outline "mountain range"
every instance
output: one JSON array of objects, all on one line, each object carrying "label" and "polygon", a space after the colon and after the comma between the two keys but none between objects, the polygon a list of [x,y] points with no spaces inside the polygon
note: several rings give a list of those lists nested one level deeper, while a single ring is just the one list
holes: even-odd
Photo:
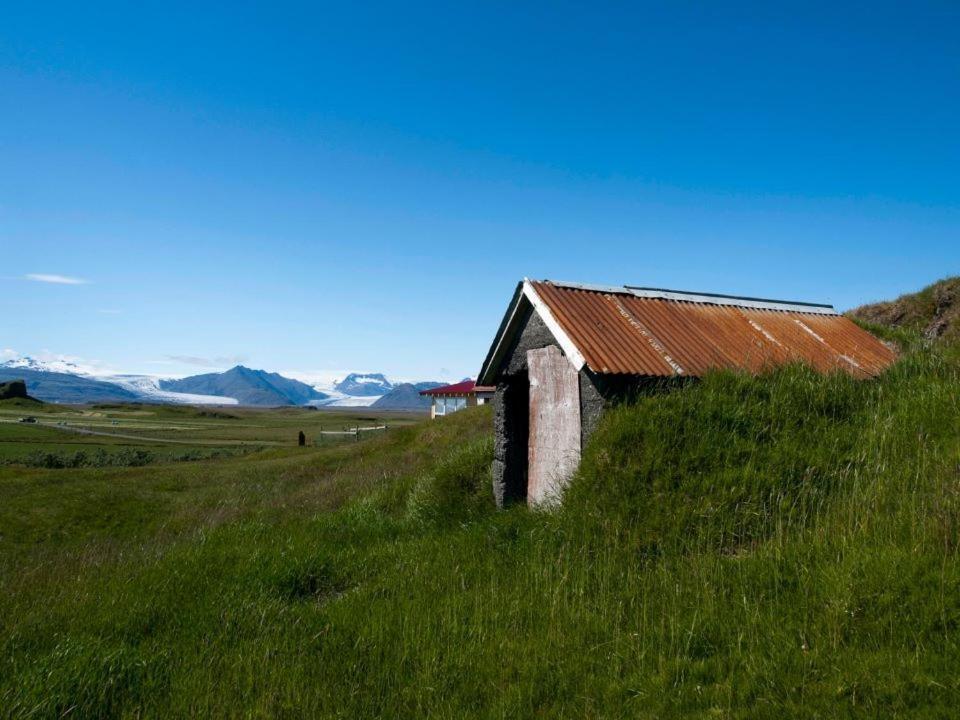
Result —
[{"label": "mountain range", "polygon": [[429,407],[428,399],[419,396],[420,390],[441,385],[436,382],[402,383],[394,385],[381,373],[351,373],[329,386],[313,385],[275,373],[249,368],[239,365],[224,372],[203,374],[177,379],[165,379],[142,375],[94,375],[67,361],[41,361],[27,356],[0,363],[0,381],[24,380],[32,396],[45,401],[72,404],[108,402],[137,402],[262,406],[374,406],[386,409],[414,410]]},{"label": "mountain range", "polygon": [[327,400],[330,396],[305,383],[261,370],[255,370],[239,365],[221,373],[210,373],[173,380],[160,380],[159,389],[173,392],[234,398],[240,405],[261,406],[305,405],[315,401]]},{"label": "mountain range", "polygon": [[343,394],[358,397],[381,397],[390,392],[394,386],[383,374],[377,373],[362,374],[352,373],[334,385],[334,390]]},{"label": "mountain range", "polygon": [[441,386],[443,383],[431,382],[419,382],[417,383],[404,383],[396,385],[386,394],[375,401],[371,406],[375,408],[404,410],[421,409],[429,409],[431,402],[431,398],[419,395],[420,391]]},{"label": "mountain range", "polygon": [[33,367],[20,366],[10,367],[5,363],[0,366],[0,382],[19,380],[25,381],[30,395],[43,401],[70,404],[109,402],[133,402],[140,399],[134,392],[119,385],[88,377],[68,373],[40,370]]}]

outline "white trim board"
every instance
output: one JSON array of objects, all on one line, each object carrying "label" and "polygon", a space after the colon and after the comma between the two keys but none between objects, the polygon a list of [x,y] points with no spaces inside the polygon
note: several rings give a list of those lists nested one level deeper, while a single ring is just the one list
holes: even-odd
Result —
[{"label": "white trim board", "polygon": [[536,292],[528,278],[524,278],[523,285],[523,295],[528,299],[547,327],[554,336],[564,353],[578,372],[586,363],[581,353],[571,339],[559,324],[549,308]]}]

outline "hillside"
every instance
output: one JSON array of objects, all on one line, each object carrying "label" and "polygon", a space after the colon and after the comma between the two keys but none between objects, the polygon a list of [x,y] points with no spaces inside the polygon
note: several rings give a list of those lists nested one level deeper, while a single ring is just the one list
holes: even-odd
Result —
[{"label": "hillside", "polygon": [[242,405],[261,406],[303,405],[310,401],[323,399],[328,396],[304,383],[261,370],[255,370],[239,365],[225,372],[203,374],[175,380],[162,380],[159,384],[161,390],[211,396],[223,396],[236,399]]},{"label": "hillside", "polygon": [[960,493],[957,488],[960,358],[938,346],[913,350],[877,381],[862,382],[791,367],[757,378],[721,373],[671,393],[642,397],[603,418],[561,511],[493,510],[490,494],[491,417],[486,406],[389,432],[383,437],[326,448],[280,449],[183,468],[168,466],[98,470],[28,470],[0,467],[0,569],[0,706],[9,717],[189,717],[700,717],[953,717],[960,696],[958,626],[960,622]]},{"label": "hillside", "polygon": [[388,392],[373,403],[371,407],[379,409],[429,410],[431,402],[430,397],[420,396],[420,391],[439,386],[443,383],[428,382],[404,383],[396,385]]},{"label": "hillside", "polygon": [[0,382],[0,400],[15,399],[31,399],[28,394],[24,380],[12,380],[10,381]]},{"label": "hillside", "polygon": [[0,383],[15,380],[25,380],[29,396],[47,402],[64,403],[115,402],[132,401],[138,398],[135,393],[111,383],[101,381],[91,378],[65,373],[29,369],[21,367],[0,366]]},{"label": "hillside", "polygon": [[903,295],[895,300],[864,305],[849,312],[849,316],[861,321],[885,327],[903,329],[918,333],[926,339],[960,340],[960,277],[953,277],[939,281],[916,293]]}]

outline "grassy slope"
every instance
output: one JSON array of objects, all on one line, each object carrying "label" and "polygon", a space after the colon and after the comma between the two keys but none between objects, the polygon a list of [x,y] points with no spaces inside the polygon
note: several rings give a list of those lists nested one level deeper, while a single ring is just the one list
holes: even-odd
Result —
[{"label": "grassy slope", "polygon": [[894,300],[866,305],[852,310],[849,315],[858,320],[877,326],[904,330],[908,333],[922,334],[926,339],[941,338],[952,343],[960,339],[960,277],[950,277],[939,281],[916,293],[906,294]]},{"label": "grassy slope", "polygon": [[[18,462],[41,467],[52,464],[83,465],[99,460],[92,456],[104,453],[115,456],[140,452],[149,456],[152,462],[162,462],[184,457],[201,457],[235,455],[268,446],[296,445],[299,430],[305,432],[308,444],[333,444],[349,440],[344,436],[321,435],[321,430],[336,431],[355,426],[406,425],[422,418],[414,414],[354,409],[311,411],[300,408],[268,409],[246,408],[204,408],[142,404],[101,404],[90,406],[64,406],[30,401],[0,400],[0,463]],[[39,423],[26,425],[16,421],[25,415],[35,416]],[[87,461],[75,463],[77,453],[84,453]],[[80,434],[70,429],[95,431],[102,434]]]},{"label": "grassy slope", "polygon": [[180,716],[309,717],[802,717],[951,716],[960,699],[958,676],[960,484],[958,441],[960,362],[941,349],[916,352],[876,383],[860,383],[790,368],[757,380],[722,374],[671,395],[647,398],[609,415],[592,442],[563,509],[555,513],[492,512],[488,493],[489,415],[482,408],[362,443],[326,449],[280,450],[217,463],[92,471],[0,471],[0,712],[16,717]]}]

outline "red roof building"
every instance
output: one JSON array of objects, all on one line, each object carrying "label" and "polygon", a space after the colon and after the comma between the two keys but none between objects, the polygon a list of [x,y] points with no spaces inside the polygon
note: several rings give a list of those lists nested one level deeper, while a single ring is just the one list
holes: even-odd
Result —
[{"label": "red roof building", "polygon": [[491,386],[477,386],[474,380],[465,380],[457,383],[420,391],[420,395],[433,398],[431,405],[431,419],[441,416],[448,415],[468,407],[487,404],[492,398],[496,388]]}]

